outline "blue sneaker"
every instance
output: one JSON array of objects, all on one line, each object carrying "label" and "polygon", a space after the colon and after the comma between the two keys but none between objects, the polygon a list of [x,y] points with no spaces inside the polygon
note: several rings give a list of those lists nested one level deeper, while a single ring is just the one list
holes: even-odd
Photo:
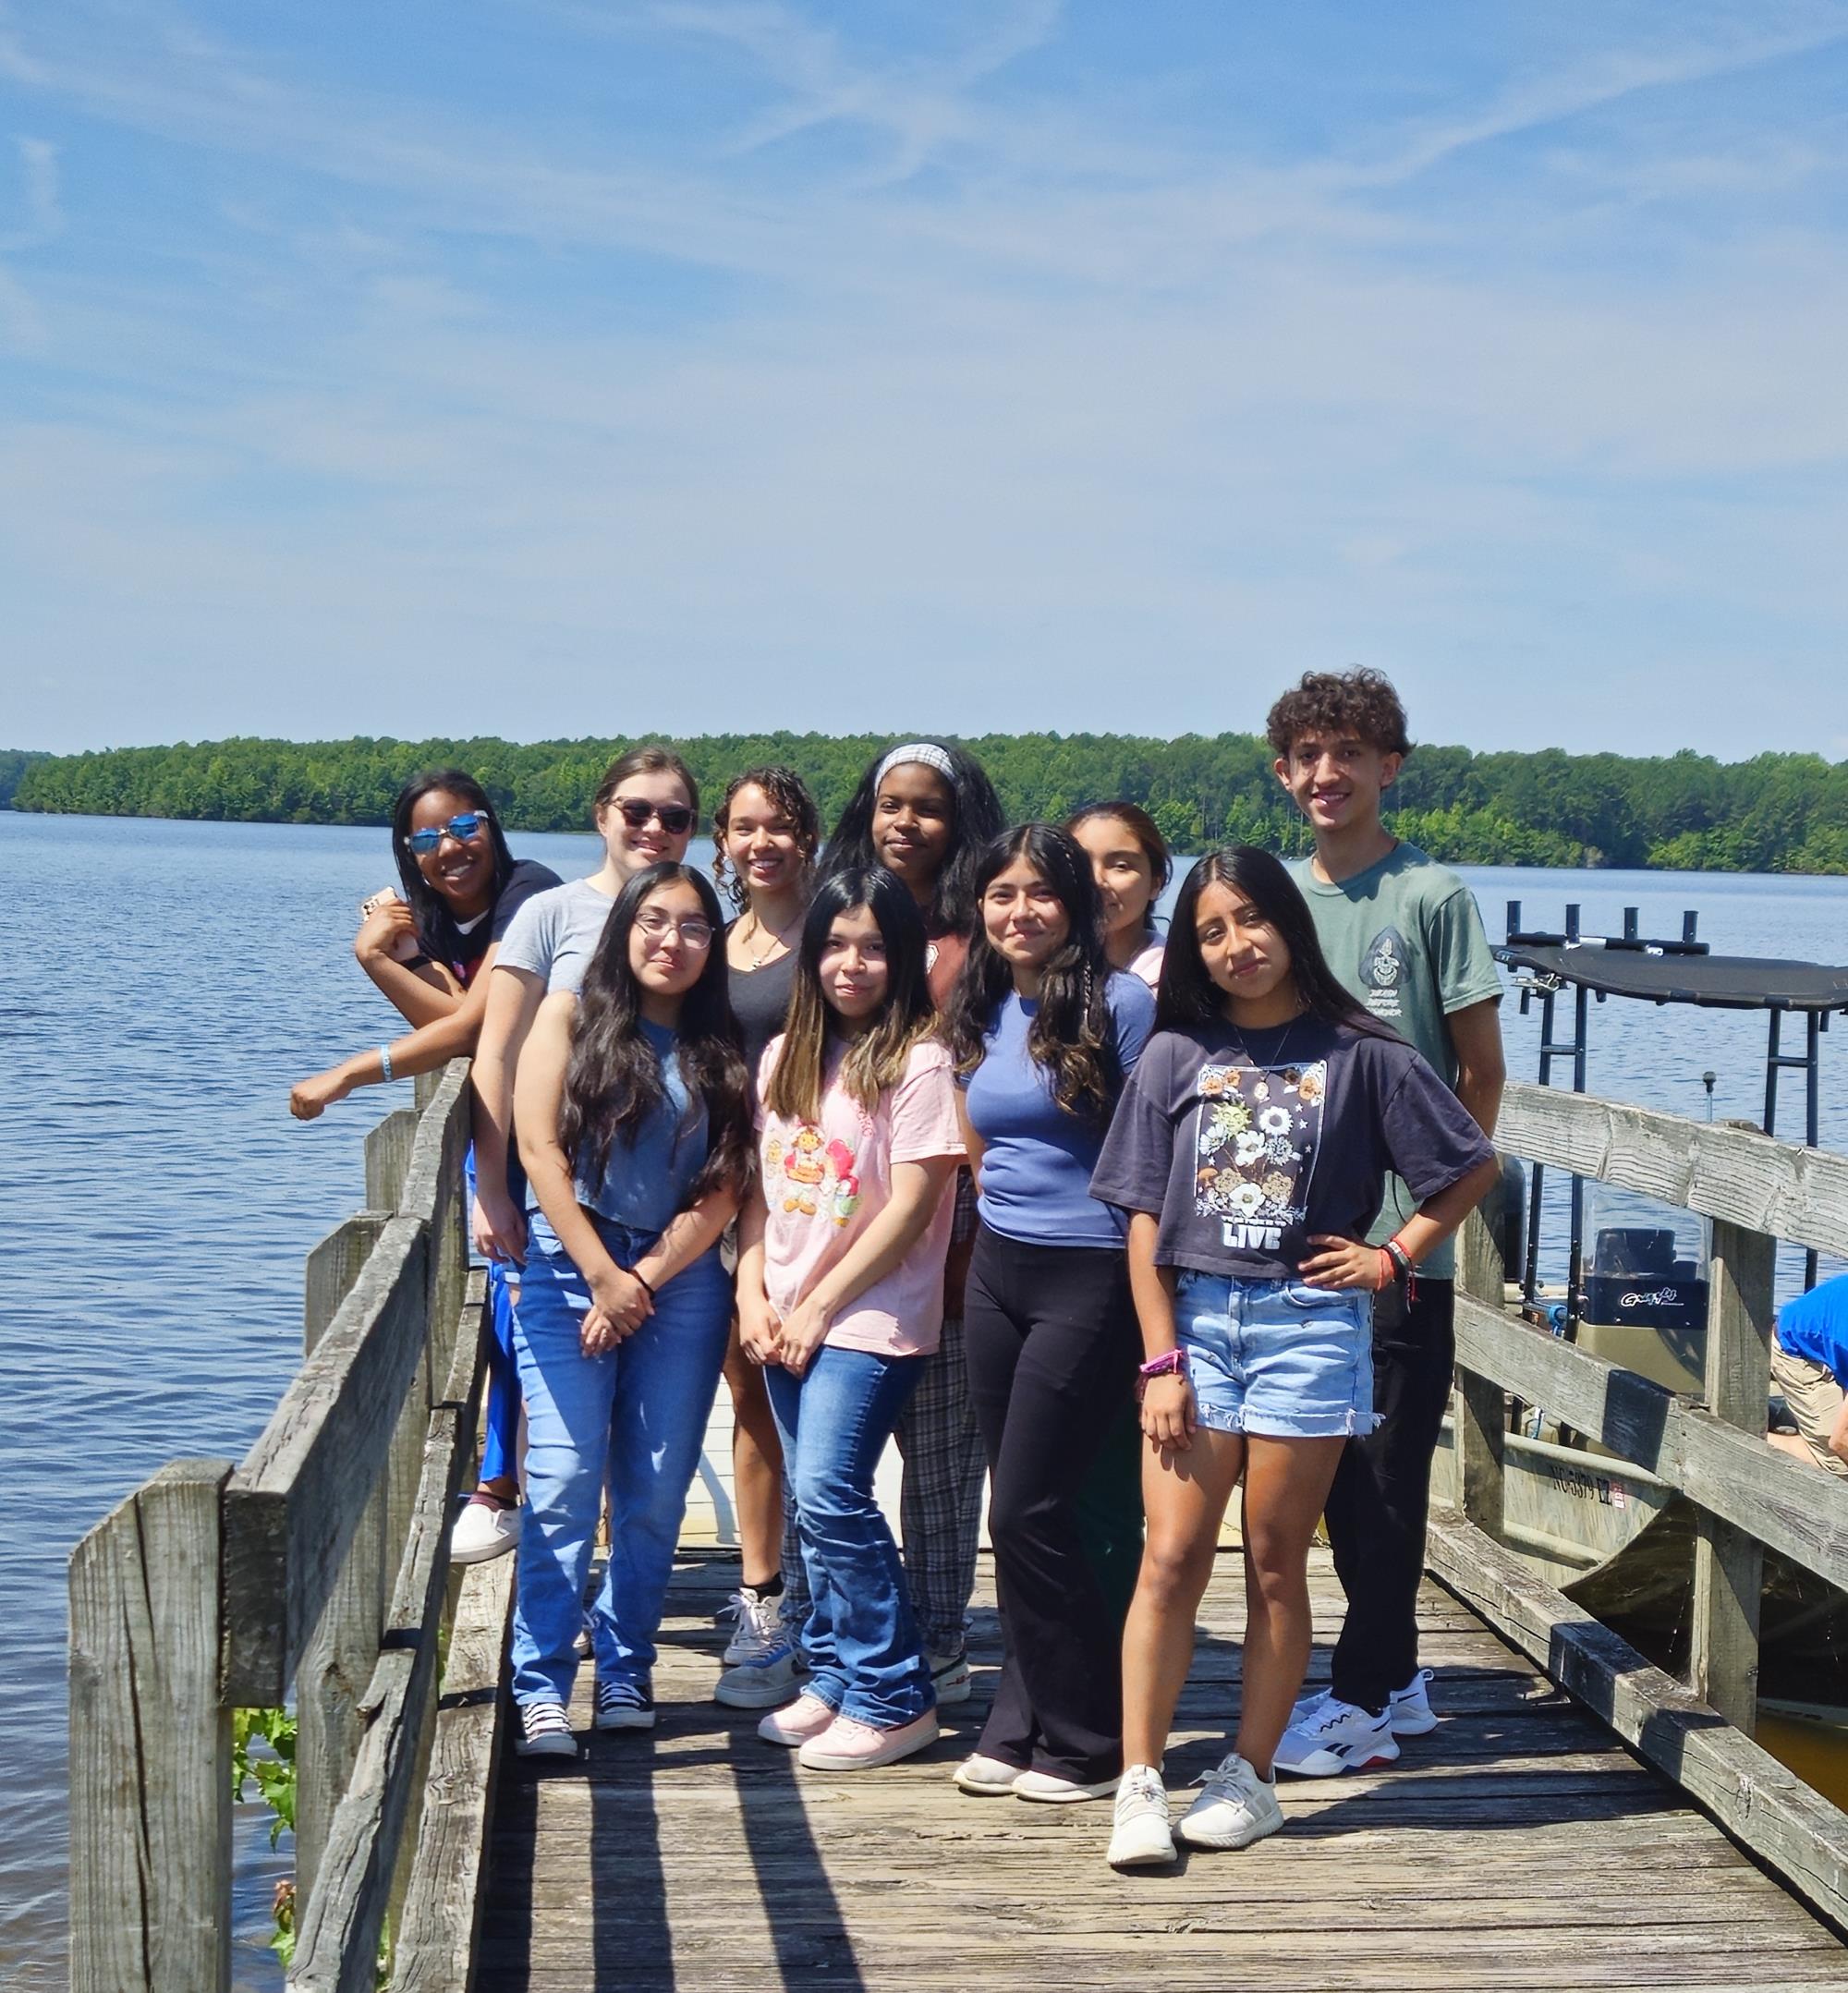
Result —
[{"label": "blue sneaker", "polygon": [[794,1642],[784,1635],[723,1673],[714,1688],[714,1699],[723,1706],[743,1709],[778,1707],[788,1702],[796,1692],[796,1678],[801,1663]]},{"label": "blue sneaker", "polygon": [[655,1709],[649,1683],[625,1679],[598,1682],[595,1693],[594,1728],[601,1731],[650,1730],[655,1726]]}]

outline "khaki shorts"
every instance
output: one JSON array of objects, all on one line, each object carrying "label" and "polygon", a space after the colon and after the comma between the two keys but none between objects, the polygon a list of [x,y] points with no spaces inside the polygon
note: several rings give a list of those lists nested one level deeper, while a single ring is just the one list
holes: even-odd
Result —
[{"label": "khaki shorts", "polygon": [[1770,1363],[1772,1381],[1787,1401],[1800,1434],[1816,1464],[1838,1477],[1848,1477],[1848,1464],[1829,1450],[1828,1440],[1842,1410],[1844,1391],[1829,1368],[1809,1359],[1784,1352],[1774,1337],[1771,1343]]}]

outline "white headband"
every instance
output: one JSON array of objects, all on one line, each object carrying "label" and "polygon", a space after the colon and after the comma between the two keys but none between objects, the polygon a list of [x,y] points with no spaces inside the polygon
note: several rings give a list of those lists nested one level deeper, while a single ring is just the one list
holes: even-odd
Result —
[{"label": "white headband", "polygon": [[956,786],[955,771],[950,755],[942,747],[931,743],[915,742],[894,748],[879,763],[875,777],[875,792],[894,768],[913,763],[927,766],[942,775],[954,792]]}]

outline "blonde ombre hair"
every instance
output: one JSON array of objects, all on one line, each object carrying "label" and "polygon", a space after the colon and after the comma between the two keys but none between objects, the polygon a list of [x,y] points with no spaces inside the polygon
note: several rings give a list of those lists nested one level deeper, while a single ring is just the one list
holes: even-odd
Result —
[{"label": "blonde ombre hair", "polygon": [[835,874],[821,883],[805,918],[792,996],[781,1048],[763,1097],[767,1110],[785,1120],[819,1122],[831,1045],[842,1037],[836,1014],[823,994],[819,967],[837,917],[862,907],[870,910],[887,951],[888,986],[884,1003],[865,1030],[847,1039],[838,1081],[868,1114],[876,1112],[881,1096],[902,1079],[912,1048],[935,1034],[938,1022],[926,980],[928,943],[922,918],[910,892],[884,868],[855,868]]}]

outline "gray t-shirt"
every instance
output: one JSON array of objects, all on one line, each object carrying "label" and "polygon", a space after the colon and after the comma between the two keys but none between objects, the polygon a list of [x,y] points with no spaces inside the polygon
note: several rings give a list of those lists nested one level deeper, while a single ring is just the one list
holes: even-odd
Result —
[{"label": "gray t-shirt", "polygon": [[520,906],[500,944],[495,966],[524,971],[544,979],[547,995],[562,990],[577,992],[615,901],[585,880],[578,880],[536,894]]},{"label": "gray t-shirt", "polygon": [[1224,1022],[1158,1031],[1150,1038],[1123,1095],[1090,1185],[1092,1197],[1127,1210],[1159,1214],[1157,1263],[1248,1279],[1296,1281],[1315,1233],[1358,1238],[1380,1204],[1385,1171],[1395,1167],[1419,1202],[1435,1195],[1493,1155],[1489,1143],[1454,1094],[1410,1045],[1305,1016],[1284,1027],[1246,1033]]},{"label": "gray t-shirt", "polygon": [[[1462,879],[1413,845],[1402,843],[1377,864],[1336,884],[1317,879],[1309,857],[1292,862],[1291,874],[1306,898],[1325,955],[1338,981],[1370,1012],[1412,1044],[1447,1084],[1454,1087],[1458,1066],[1446,1019],[1453,1012],[1502,996],[1501,980],[1474,897]],[[1417,1202],[1401,1180],[1388,1176],[1382,1206],[1368,1235],[1372,1243],[1382,1243],[1410,1216]],[[1431,1279],[1453,1279],[1455,1249],[1449,1240],[1429,1257],[1422,1270]]]}]

